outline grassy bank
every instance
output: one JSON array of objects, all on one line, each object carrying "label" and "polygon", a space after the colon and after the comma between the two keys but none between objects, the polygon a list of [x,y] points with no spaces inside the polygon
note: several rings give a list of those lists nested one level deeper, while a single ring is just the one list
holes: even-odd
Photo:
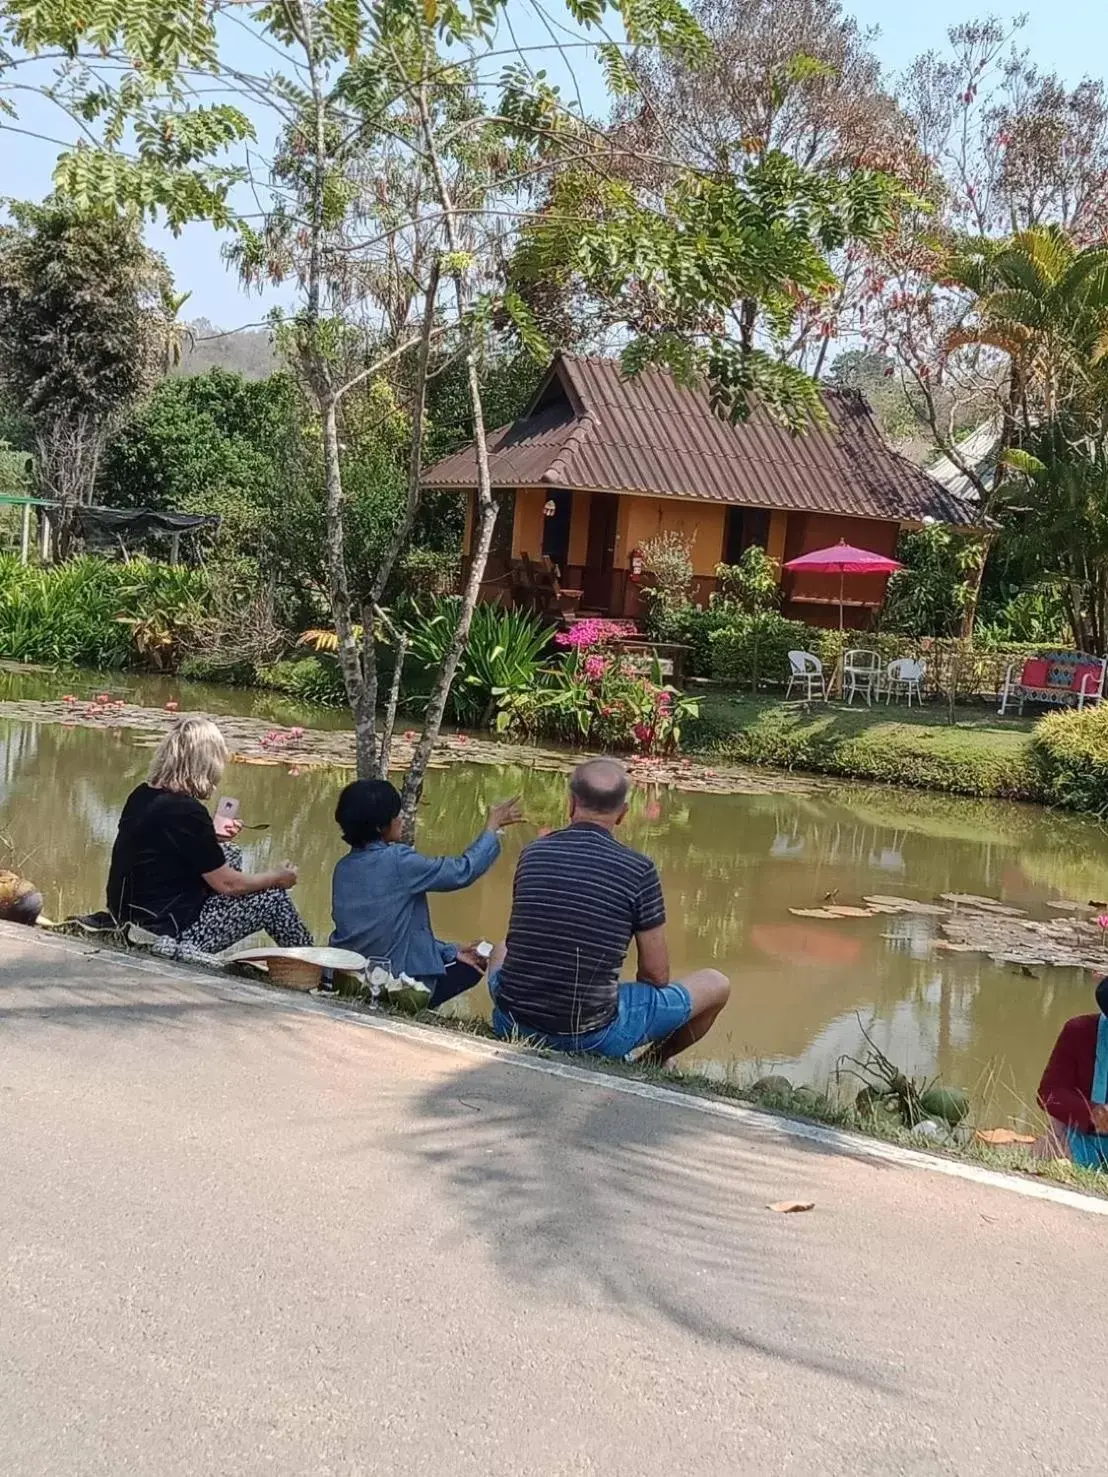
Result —
[{"label": "grassy bank", "polygon": [[688,749],[735,762],[769,765],[969,795],[1044,799],[1035,743],[1035,720],[1000,718],[978,709],[957,709],[953,725],[945,708],[898,709],[788,704],[776,699],[712,693],[701,698],[699,718],[687,726],[685,737]]},{"label": "grassy bank", "polygon": [[956,708],[952,724],[946,707],[898,708],[786,703],[776,699],[709,692],[700,701],[700,717],[685,728],[686,747],[692,752],[733,762],[780,767],[972,796],[1022,799],[1096,815],[1108,815],[1108,708],[1052,713],[1044,717],[1002,717],[981,708]]}]

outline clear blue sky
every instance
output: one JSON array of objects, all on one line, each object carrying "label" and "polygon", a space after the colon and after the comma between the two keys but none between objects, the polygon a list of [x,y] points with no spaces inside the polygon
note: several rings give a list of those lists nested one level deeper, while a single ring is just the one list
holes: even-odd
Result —
[{"label": "clear blue sky", "polygon": [[[885,66],[895,72],[923,50],[942,48],[947,27],[992,11],[1004,17],[1025,12],[1030,17],[1021,39],[1041,68],[1058,71],[1071,85],[1086,74],[1103,75],[1108,71],[1108,0],[1026,0],[1010,5],[966,0],[849,0],[845,6],[865,25],[880,27],[876,48]],[[194,226],[176,239],[156,227],[149,232],[151,244],[164,251],[181,290],[193,293],[185,315],[205,317],[229,329],[260,317],[265,306],[245,296],[220,259],[218,235],[206,226]],[[20,198],[39,198],[47,192],[56,150],[48,144],[8,134],[2,191]],[[21,103],[27,127],[65,139],[70,136],[64,118],[25,96]],[[524,39],[539,39],[532,23],[523,28]]]}]

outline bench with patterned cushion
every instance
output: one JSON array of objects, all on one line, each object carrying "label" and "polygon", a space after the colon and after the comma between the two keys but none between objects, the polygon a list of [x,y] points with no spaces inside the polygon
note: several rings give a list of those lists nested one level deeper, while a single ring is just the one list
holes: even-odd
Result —
[{"label": "bench with patterned cushion", "polygon": [[1007,668],[999,712],[1004,714],[1010,701],[1016,699],[1021,715],[1026,702],[1057,706],[1076,706],[1079,710],[1104,700],[1106,660],[1080,652],[1052,650],[1019,664],[1013,663]]}]

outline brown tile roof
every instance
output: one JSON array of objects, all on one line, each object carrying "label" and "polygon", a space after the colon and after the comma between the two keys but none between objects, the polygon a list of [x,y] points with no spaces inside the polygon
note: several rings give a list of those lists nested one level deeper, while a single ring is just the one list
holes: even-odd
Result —
[{"label": "brown tile roof", "polygon": [[[542,486],[638,493],[767,508],[915,522],[928,517],[962,526],[975,522],[974,510],[885,443],[863,398],[855,392],[822,391],[831,424],[794,438],[769,415],[755,411],[747,422],[733,425],[712,413],[706,391],[682,388],[664,371],[651,367],[632,379],[623,377],[617,359],[558,355],[535,397],[532,413],[489,435],[490,461],[494,487]],[[433,488],[468,488],[477,484],[473,446],[467,446],[425,471],[424,485]]]}]

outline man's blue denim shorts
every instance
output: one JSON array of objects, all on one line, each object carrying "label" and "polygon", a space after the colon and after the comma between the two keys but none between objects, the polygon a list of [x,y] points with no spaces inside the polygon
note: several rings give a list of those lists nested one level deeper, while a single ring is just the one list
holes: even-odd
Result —
[{"label": "man's blue denim shorts", "polygon": [[494,1003],[492,1022],[495,1032],[504,1039],[519,1038],[555,1050],[571,1053],[586,1053],[619,1059],[627,1056],[638,1047],[664,1041],[689,1022],[692,1016],[692,1001],[688,990],[681,984],[675,983],[662,987],[637,982],[621,983],[618,992],[618,1011],[614,1020],[600,1030],[579,1034],[547,1034],[517,1023],[496,1005],[496,976],[490,976],[489,987]]}]

